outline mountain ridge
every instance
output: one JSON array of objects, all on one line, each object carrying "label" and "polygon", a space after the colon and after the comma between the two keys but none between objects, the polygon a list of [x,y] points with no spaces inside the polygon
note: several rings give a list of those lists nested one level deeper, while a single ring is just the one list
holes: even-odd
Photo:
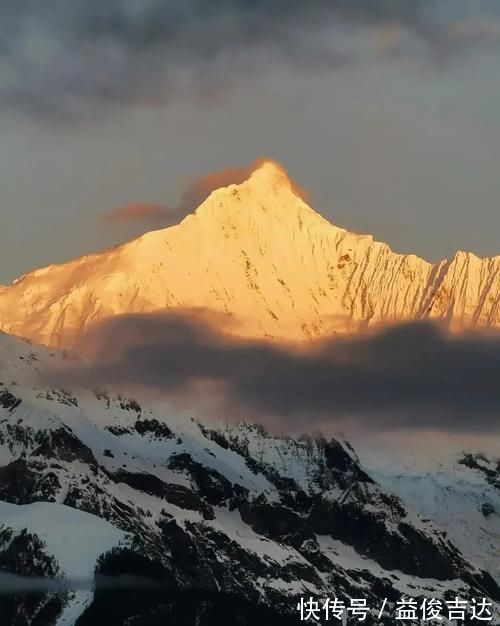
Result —
[{"label": "mountain ridge", "polygon": [[[447,599],[483,597],[491,599],[494,619],[499,619],[500,573],[495,555],[500,521],[500,461],[473,454],[451,463],[408,474],[385,462],[383,475],[345,439],[328,439],[318,436],[289,437],[270,434],[257,424],[199,420],[160,400],[151,405],[144,397],[125,397],[105,390],[63,389],[46,384],[44,368],[65,364],[64,354],[0,332],[0,571],[23,578],[24,585],[46,583],[39,593],[2,596],[0,616],[5,624],[37,624],[41,626],[121,626],[127,622],[143,626],[169,621],[176,624],[247,624],[260,622],[246,618],[256,606],[269,610],[268,623],[296,624],[299,597],[365,598],[373,611],[363,623],[392,625],[396,602],[402,597]],[[235,601],[234,613],[222,622],[197,615],[185,618],[182,604],[172,616],[179,593],[197,612],[211,603]],[[123,577],[153,585],[136,590],[119,587]],[[385,597],[389,601],[382,620],[375,616]],[[99,577],[116,584],[118,589],[100,588]]]},{"label": "mountain ridge", "polygon": [[451,258],[432,264],[412,254],[399,254],[370,235],[359,235],[333,225],[307,205],[283,170],[273,162],[264,162],[245,182],[215,190],[198,208],[175,226],[150,232],[114,248],[28,272],[8,286],[0,287],[0,328],[10,333],[26,336],[38,342],[68,347],[93,323],[112,315],[159,311],[168,308],[205,308],[233,315],[239,321],[236,332],[245,336],[292,340],[306,340],[377,324],[430,318],[446,321],[452,329],[500,326],[500,256],[482,259],[471,253],[458,250]]}]

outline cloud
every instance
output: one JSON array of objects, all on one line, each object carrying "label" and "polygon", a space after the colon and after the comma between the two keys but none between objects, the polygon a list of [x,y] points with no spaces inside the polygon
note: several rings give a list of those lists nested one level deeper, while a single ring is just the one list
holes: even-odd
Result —
[{"label": "cloud", "polygon": [[247,180],[255,170],[267,162],[273,163],[281,172],[297,195],[305,201],[308,201],[308,192],[304,189],[293,182],[289,177],[285,169],[279,163],[272,159],[267,157],[261,157],[245,167],[235,167],[211,172],[189,183],[185,190],[179,203],[175,210],[181,214],[186,214],[192,211],[196,208],[209,196],[211,192],[219,188],[228,186],[232,184],[240,184]]},{"label": "cloud", "polygon": [[116,576],[108,576],[97,574],[91,579],[73,579],[29,576],[22,576],[3,571],[0,575],[0,596],[16,594],[47,593],[58,593],[70,591],[91,591],[95,589],[128,589],[139,590],[165,589],[165,585],[161,581],[140,577],[126,575]]},{"label": "cloud", "polygon": [[301,348],[238,338],[226,332],[227,322],[236,323],[233,318],[204,311],[169,311],[161,314],[131,315],[112,318],[95,327],[81,342],[86,350],[86,362],[69,371],[52,373],[52,384],[131,387],[137,385],[171,397],[196,399],[238,420],[243,416],[285,429],[313,430],[332,426],[357,428],[369,431],[389,431],[401,429],[438,430],[456,433],[500,433],[500,397],[498,386],[500,371],[500,335],[476,333],[452,335],[439,326],[428,322],[410,323],[361,334],[331,337]]},{"label": "cloud", "polygon": [[475,41],[483,45],[492,44],[498,44],[500,41],[500,20],[476,19],[468,19],[470,20],[458,21],[451,24],[448,33],[451,40],[471,42]]},{"label": "cloud", "polygon": [[[389,52],[422,53],[432,59],[446,59],[465,49],[481,47],[483,42],[476,28],[460,27],[458,36],[453,24],[498,22],[500,11],[496,0],[382,0],[268,0],[208,2],[204,0],[108,0],[104,3],[97,0],[52,0],[42,3],[31,0],[0,3],[0,101],[4,107],[55,120],[76,120],[111,108],[134,104],[166,105],[173,98],[213,92],[214,84],[226,88],[233,83],[265,71],[277,63],[308,71],[321,67],[332,69]],[[372,39],[369,33],[379,33]]]},{"label": "cloud", "polygon": [[266,162],[272,162],[281,172],[283,176],[296,194],[306,202],[309,196],[307,191],[293,182],[289,177],[285,169],[278,163],[272,159],[263,157],[256,160],[246,167],[233,167],[214,171],[192,180],[185,188],[177,205],[168,205],[132,204],[117,208],[101,214],[100,219],[108,223],[126,223],[135,222],[151,224],[153,222],[160,222],[163,227],[177,223],[188,214],[194,211],[214,190],[234,184],[240,184],[247,180],[256,169]]},{"label": "cloud", "polygon": [[167,208],[161,205],[139,204],[131,204],[113,209],[104,213],[100,216],[102,221],[109,223],[122,222],[138,222],[156,220],[163,220],[168,216],[169,212]]}]

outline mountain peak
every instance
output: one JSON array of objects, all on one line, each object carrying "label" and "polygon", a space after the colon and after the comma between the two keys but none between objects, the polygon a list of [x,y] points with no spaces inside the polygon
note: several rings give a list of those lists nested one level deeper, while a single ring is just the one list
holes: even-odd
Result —
[{"label": "mountain peak", "polygon": [[194,212],[196,219],[202,221],[207,228],[218,228],[221,223],[226,224],[231,223],[233,228],[239,231],[248,229],[249,224],[266,229],[272,228],[270,222],[287,223],[291,228],[299,222],[312,218],[313,222],[320,221],[326,224],[328,223],[305,202],[306,193],[294,183],[280,164],[270,159],[266,159],[256,163],[243,181],[215,189]]},{"label": "mountain peak", "polygon": [[253,170],[248,180],[258,184],[276,184],[283,185],[287,187],[291,187],[292,183],[284,167],[274,160],[266,159],[258,163]]},{"label": "mountain peak", "polygon": [[293,340],[307,340],[337,332],[350,332],[365,325],[431,318],[447,320],[453,328],[500,327],[500,257],[481,260],[464,253],[434,266],[413,255],[397,255],[387,245],[332,225],[304,201],[304,195],[278,163],[267,158],[239,177],[240,183],[218,188],[177,226],[150,232],[116,248],[30,273],[8,287],[0,288],[0,329],[44,343],[70,347],[90,324],[117,314],[150,312],[173,308],[204,308],[233,315],[238,321],[236,333],[246,336]]},{"label": "mountain peak", "polygon": [[307,192],[296,184],[290,177],[284,167],[278,162],[271,159],[264,159],[257,163],[248,180],[246,181],[248,185],[253,185],[266,188],[267,190],[292,192],[304,201],[307,201]]},{"label": "mountain peak", "polygon": [[[275,160],[268,158],[257,160],[249,169],[245,176],[237,182],[216,188],[212,193],[218,194],[231,195],[236,201],[241,200],[240,193],[245,196],[259,197],[264,200],[266,204],[271,204],[277,195],[288,196],[291,198],[292,194],[300,198],[303,202],[307,202],[307,193],[292,180],[283,166]],[[206,203],[202,203],[199,208],[200,208]]]}]

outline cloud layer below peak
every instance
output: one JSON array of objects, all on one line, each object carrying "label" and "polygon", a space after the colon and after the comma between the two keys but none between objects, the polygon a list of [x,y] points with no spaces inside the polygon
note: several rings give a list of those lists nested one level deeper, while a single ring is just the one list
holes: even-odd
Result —
[{"label": "cloud layer below peak", "polygon": [[294,431],[351,427],[368,431],[433,430],[454,433],[500,433],[500,396],[497,385],[500,375],[500,336],[496,334],[472,333],[454,335],[431,323],[409,323],[355,335],[337,336],[301,347],[238,338],[224,330],[232,319],[203,310],[181,310],[155,314],[118,316],[97,326],[81,341],[86,351],[85,362],[68,371],[51,373],[51,382],[74,385],[123,387],[143,386],[165,396],[189,398],[235,419],[251,418],[271,426]]}]

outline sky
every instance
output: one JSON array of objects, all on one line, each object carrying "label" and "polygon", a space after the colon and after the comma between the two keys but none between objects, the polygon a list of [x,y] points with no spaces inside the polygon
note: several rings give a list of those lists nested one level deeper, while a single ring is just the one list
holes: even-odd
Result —
[{"label": "sky", "polygon": [[102,215],[129,206],[176,207],[193,181],[213,171],[245,166],[264,155],[282,163],[296,183],[309,191],[310,205],[334,223],[358,232],[370,232],[399,252],[412,252],[434,261],[463,248],[484,256],[500,254],[500,8],[494,0],[286,0],[229,1],[151,0],[71,1],[0,0],[0,282],[6,283],[27,270],[116,244],[152,227],[162,227],[161,220],[102,220]]}]

